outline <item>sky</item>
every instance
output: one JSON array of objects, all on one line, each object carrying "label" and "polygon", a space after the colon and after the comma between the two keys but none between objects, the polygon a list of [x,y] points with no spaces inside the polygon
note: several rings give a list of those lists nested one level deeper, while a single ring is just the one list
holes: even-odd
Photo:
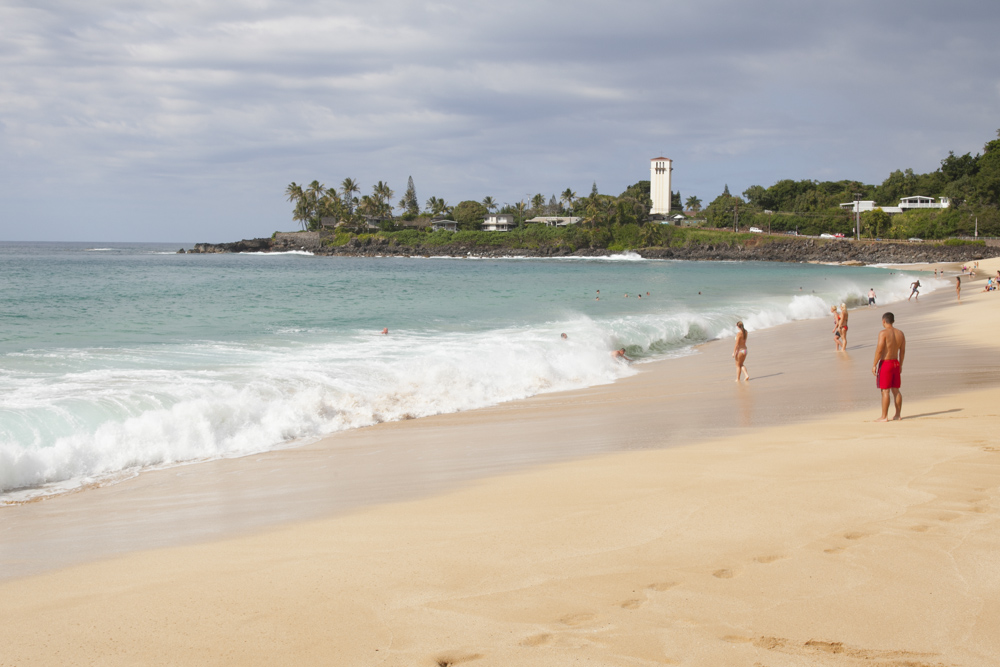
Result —
[{"label": "sky", "polygon": [[649,178],[649,159],[662,156],[673,159],[673,190],[711,202],[727,184],[733,193],[786,178],[880,182],[896,169],[932,172],[949,152],[978,154],[1000,127],[1000,4],[994,0],[828,0],[733,0],[428,2],[393,0],[346,2],[41,0],[0,2],[0,240],[223,242],[297,229],[283,191],[290,182],[337,185],[347,176],[359,181],[365,194],[381,179],[401,195],[412,175],[420,202],[436,195],[451,204],[491,196],[502,203],[571,190],[586,196],[595,181],[602,193],[617,195],[632,183]]}]

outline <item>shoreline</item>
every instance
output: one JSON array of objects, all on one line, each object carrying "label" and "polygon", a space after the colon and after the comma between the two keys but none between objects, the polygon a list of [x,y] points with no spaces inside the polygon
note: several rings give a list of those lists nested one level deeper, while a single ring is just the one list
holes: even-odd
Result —
[{"label": "shoreline", "polygon": [[[470,442],[567,439],[576,449],[612,437],[619,449],[512,469],[450,485],[433,478],[425,493],[169,548],[153,549],[0,582],[2,664],[32,665],[63,662],[224,664],[325,663],[410,665],[473,664],[492,665],[637,664],[994,665],[1000,655],[1000,583],[990,565],[1000,545],[1000,443],[993,436],[998,368],[994,331],[1000,320],[995,295],[970,290],[960,306],[944,291],[893,310],[908,339],[902,423],[876,425],[877,395],[868,372],[879,310],[854,310],[848,356],[813,354],[812,333],[826,333],[826,323],[805,320],[750,336],[750,363],[759,369],[749,386],[716,381],[733,369],[724,340],[706,345],[694,370],[667,363],[612,386],[543,397],[480,411],[373,427],[353,444],[430,443],[468,454]],[[270,472],[248,481],[249,466],[231,468],[223,477],[244,477],[242,510],[254,511],[262,485],[291,465],[313,466],[336,449],[332,442],[284,452],[259,464]],[[678,428],[671,415],[691,392],[710,404],[705,413]],[[165,478],[142,491],[158,503],[176,502],[180,481]],[[201,495],[195,515],[216,511],[228,522],[238,518],[239,507],[216,506]],[[437,472],[428,448],[402,471],[411,475],[419,464]],[[90,528],[65,515],[81,541]],[[802,412],[818,399],[820,415]],[[122,493],[119,504],[138,498]]]},{"label": "shoreline", "polygon": [[[81,480],[65,480],[48,483],[39,487],[25,487],[11,490],[0,496],[0,507],[41,501],[50,498],[75,494],[92,489],[120,483],[151,472],[193,465],[200,465],[218,459],[198,459],[173,462],[123,470]],[[256,456],[267,452],[299,447],[339,433],[339,431],[325,434],[305,436],[298,441],[276,443],[269,449],[254,453],[237,455],[232,457],[222,456],[218,458],[240,458],[244,456]],[[937,264],[887,265],[880,267],[914,271],[924,267],[933,267],[942,266]],[[683,349],[675,356],[696,353],[701,346],[715,339],[711,339]],[[664,359],[641,359],[637,368],[641,369],[648,363],[655,363]],[[747,260],[716,260],[723,264],[732,263],[740,263]],[[674,358],[675,354],[669,354],[666,359]],[[690,260],[662,260],[683,262]],[[949,263],[943,265],[957,269]],[[824,263],[835,266],[839,263]],[[511,400],[524,400],[523,397]]]},{"label": "shoreline", "polygon": [[[868,402],[866,377],[846,377],[843,361],[827,357],[828,322],[822,319],[795,321],[753,333],[751,369],[761,360],[765,366],[778,367],[789,353],[797,357],[817,356],[791,377],[788,372],[755,373],[754,393],[732,393],[728,378],[731,366],[726,341],[710,341],[697,346],[697,354],[639,364],[639,373],[614,383],[531,397],[465,412],[449,413],[334,433],[305,444],[282,447],[262,453],[144,470],[121,481],[1,507],[8,524],[8,542],[0,548],[0,580],[142,549],[165,547],[268,529],[277,525],[351,511],[370,505],[422,497],[489,477],[551,463],[630,449],[671,447],[728,435],[741,429],[802,421],[859,408]],[[570,423],[572,427],[542,443],[535,432],[511,426],[512,420]],[[817,374],[833,374],[838,391],[814,407],[805,400]],[[852,311],[853,332],[877,319],[874,311],[862,307]],[[958,368],[987,352],[973,349],[944,360]],[[670,433],[658,433],[656,412],[666,405],[671,409]],[[81,542],[67,538],[69,526],[86,525],[93,536]],[[851,349],[869,355],[872,341],[850,337]],[[935,384],[942,391],[961,391],[964,385],[946,379]],[[923,303],[948,301],[947,289],[926,296]],[[725,414],[717,414],[715,390],[728,392],[720,397]],[[39,543],[33,536],[43,524],[50,536]],[[137,530],[121,532],[121,523],[138,524]],[[480,442],[475,451],[454,441]],[[333,489],[327,471],[332,470],[338,484]],[[255,489],[259,498],[247,498],[248,489]],[[848,365],[858,364],[856,351]]]}]

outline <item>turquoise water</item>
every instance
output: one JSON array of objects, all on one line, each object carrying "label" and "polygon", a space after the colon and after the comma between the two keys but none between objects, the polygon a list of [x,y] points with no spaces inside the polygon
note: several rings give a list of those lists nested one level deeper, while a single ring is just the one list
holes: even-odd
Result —
[{"label": "turquoise water", "polygon": [[313,257],[307,254],[178,255],[174,244],[0,244],[0,273],[4,315],[0,341],[0,499],[49,492],[153,466],[258,452],[340,430],[391,420],[476,408],[540,393],[608,383],[636,371],[613,360],[608,352],[623,345],[638,361],[690,353],[695,344],[732,333],[739,318],[752,330],[827,315],[830,303],[858,303],[872,286],[884,303],[907,296],[908,276],[877,269],[790,264],[647,261],[628,254],[608,259],[510,260]]}]

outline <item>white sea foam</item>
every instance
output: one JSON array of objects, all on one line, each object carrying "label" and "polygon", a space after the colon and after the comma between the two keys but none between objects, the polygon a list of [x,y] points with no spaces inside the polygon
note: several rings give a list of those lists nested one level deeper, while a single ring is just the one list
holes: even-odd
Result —
[{"label": "white sea foam", "polygon": [[244,255],[271,256],[294,255],[301,255],[312,256],[315,254],[311,251],[299,250],[291,250],[287,251],[279,251],[269,252],[251,251],[237,253],[237,254]]},{"label": "white sea foam", "polygon": [[[718,302],[710,310],[676,309],[596,319],[572,314],[533,326],[472,332],[393,331],[389,337],[359,331],[322,340],[322,332],[306,331],[309,341],[280,344],[203,342],[144,348],[100,348],[19,352],[11,368],[33,369],[0,374],[0,393],[7,398],[0,410],[0,491],[6,499],[63,490],[95,481],[123,478],[143,468],[255,453],[325,434],[381,422],[472,409],[537,394],[609,383],[636,371],[613,360],[608,351],[623,346],[640,360],[691,353],[694,344],[733,334],[737,318],[753,331],[796,320],[827,317],[830,304],[844,302],[853,306],[865,303],[869,286],[846,274],[830,279],[823,293]],[[877,286],[880,306],[907,297],[912,276],[901,273],[887,277]],[[946,280],[922,279],[927,291],[951,284]],[[303,331],[289,326],[281,331],[292,336]],[[31,489],[13,497],[11,490]]]}]

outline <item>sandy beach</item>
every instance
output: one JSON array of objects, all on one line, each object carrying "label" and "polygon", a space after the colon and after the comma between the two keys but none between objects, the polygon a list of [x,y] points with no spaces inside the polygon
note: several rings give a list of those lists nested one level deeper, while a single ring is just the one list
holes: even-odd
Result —
[{"label": "sandy beach", "polygon": [[982,293],[983,277],[1000,270],[1000,258],[981,262],[978,280],[964,286],[960,305],[952,288],[890,306],[909,342],[903,377],[903,421],[878,424],[878,395],[870,370],[882,307],[852,311],[848,353],[835,354],[829,321],[802,321],[749,335],[751,383],[735,384],[731,341],[711,342],[689,357],[642,365],[640,374],[611,385],[547,395],[477,411],[378,425],[289,450],[144,473],[133,480],[38,502],[0,508],[0,664],[355,665],[996,665],[1000,657],[1000,438],[996,437],[1000,294]]}]

